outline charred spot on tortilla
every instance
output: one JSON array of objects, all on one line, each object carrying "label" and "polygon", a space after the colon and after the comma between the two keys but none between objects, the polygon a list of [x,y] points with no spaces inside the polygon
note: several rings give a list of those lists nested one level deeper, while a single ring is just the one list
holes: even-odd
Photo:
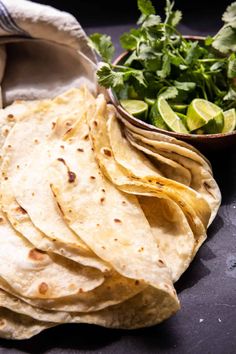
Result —
[{"label": "charred spot on tortilla", "polygon": [[77,151],[80,152],[84,152],[84,149],[80,148],[78,148]]},{"label": "charred spot on tortilla", "polygon": [[40,294],[42,295],[46,295],[46,294],[48,291],[48,287],[47,283],[43,282],[39,285],[38,289]]},{"label": "charred spot on tortilla", "polygon": [[46,252],[43,251],[35,248],[33,249],[31,249],[29,253],[29,258],[32,260],[36,261],[40,261],[44,260],[46,255],[47,255]]},{"label": "charred spot on tortilla", "polygon": [[158,264],[160,267],[164,267],[165,266],[164,262],[160,259],[158,260]]},{"label": "charred spot on tortilla", "polygon": [[66,166],[67,166],[65,160],[62,158],[58,158],[57,160],[61,162]]},{"label": "charred spot on tortilla", "polygon": [[120,219],[116,218],[114,220],[115,223],[122,223],[122,221]]},{"label": "charred spot on tortilla", "polygon": [[72,183],[74,182],[76,178],[76,174],[72,171],[71,171],[63,158],[58,158],[57,160],[61,162],[65,165],[67,169],[68,179],[68,183]]},{"label": "charred spot on tortilla", "polygon": [[20,213],[24,215],[25,214],[27,214],[27,212],[23,207],[19,206],[15,209],[15,210]]},{"label": "charred spot on tortilla", "polygon": [[110,157],[112,156],[112,154],[111,150],[107,148],[103,148],[102,151],[105,156]]},{"label": "charred spot on tortilla", "polygon": [[72,171],[68,170],[68,182],[71,183],[75,182],[76,176],[76,174]]},{"label": "charred spot on tortilla", "polygon": [[12,114],[8,114],[7,119],[9,122],[14,122],[16,119],[14,115]]}]

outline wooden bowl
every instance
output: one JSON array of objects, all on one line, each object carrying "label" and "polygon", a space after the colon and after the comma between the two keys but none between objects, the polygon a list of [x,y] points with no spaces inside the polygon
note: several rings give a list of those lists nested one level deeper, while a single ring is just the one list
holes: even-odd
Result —
[{"label": "wooden bowl", "polygon": [[[143,121],[136,118],[130,114],[123,108],[118,99],[113,89],[108,89],[108,94],[111,101],[121,116],[132,124],[143,129],[168,135],[180,140],[182,140],[192,145],[197,148],[204,153],[211,152],[228,149],[234,147],[234,145],[236,149],[236,131],[228,133],[208,134],[200,135],[188,134],[184,134],[171,131],[167,131],[156,127]],[[119,56],[115,60],[113,64],[119,64],[123,62],[128,53],[126,51]],[[184,36],[184,37],[192,40],[196,40],[203,41],[205,37],[197,36]]]}]

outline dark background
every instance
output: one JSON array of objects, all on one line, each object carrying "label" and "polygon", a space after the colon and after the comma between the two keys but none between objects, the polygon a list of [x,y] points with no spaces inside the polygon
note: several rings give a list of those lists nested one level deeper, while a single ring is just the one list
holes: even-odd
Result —
[{"label": "dark background", "polygon": [[[136,0],[112,0],[108,1],[100,0],[97,1],[93,0],[82,1],[78,0],[77,1],[47,0],[34,1],[36,2],[50,5],[62,10],[65,10],[75,15],[79,20],[83,26],[88,26],[114,24],[122,24],[135,22],[139,15],[137,8],[137,4]],[[206,0],[175,0],[175,8],[184,11],[184,23],[189,23],[194,18],[199,17],[199,21],[210,20],[210,17],[220,17],[225,8],[233,1],[225,0],[210,1]],[[165,4],[165,0],[153,0],[153,4],[154,4],[158,13],[159,14],[163,13],[163,9]],[[219,24],[219,20],[215,22]]]},{"label": "dark background", "polygon": [[[0,354],[28,353],[37,354],[45,353],[49,354],[148,354],[236,354],[236,166],[235,161],[236,153],[235,149],[222,152],[217,152],[208,156],[212,163],[215,178],[219,184],[222,194],[222,205],[216,218],[208,231],[208,239],[200,250],[189,268],[177,283],[176,287],[182,306],[181,310],[173,317],[157,326],[133,331],[111,330],[89,325],[65,325],[50,329],[27,341],[8,341],[0,340]],[[116,55],[121,51],[118,40],[119,35],[133,26],[139,16],[135,0],[105,1],[54,1],[37,1],[72,13],[78,20],[88,34],[96,31],[110,34],[116,46]],[[213,35],[222,25],[221,16],[224,11],[231,1],[177,0],[174,7],[183,11],[183,18],[180,28],[183,34]],[[152,1],[157,4],[158,14],[163,14],[164,0]]]},{"label": "dark background", "polygon": [[[125,31],[129,31],[130,28],[135,25],[140,15],[136,0],[112,0],[108,1],[104,0],[71,1],[61,0],[32,0],[35,2],[50,5],[61,10],[69,12],[76,17],[88,35],[95,32],[105,33],[111,35],[113,41],[116,49],[116,54],[120,54],[122,50],[119,45],[119,36]],[[182,11],[183,15],[179,29],[183,34],[196,35],[213,35],[219,30],[223,23],[221,17],[226,8],[233,1],[227,0],[176,0],[174,8]],[[163,16],[164,12],[165,0],[152,0],[158,14]]]}]

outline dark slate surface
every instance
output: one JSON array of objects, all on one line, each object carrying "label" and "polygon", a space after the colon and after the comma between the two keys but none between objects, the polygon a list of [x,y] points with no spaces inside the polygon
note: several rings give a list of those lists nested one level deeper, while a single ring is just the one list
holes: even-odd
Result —
[{"label": "dark slate surface", "polygon": [[[222,205],[216,218],[208,230],[208,238],[189,268],[176,285],[181,302],[182,308],[174,317],[155,327],[132,331],[110,330],[88,325],[65,325],[45,331],[29,341],[16,342],[0,340],[0,353],[31,353],[70,354],[74,353],[127,354],[151,353],[176,354],[232,354],[236,353],[236,166],[235,161],[236,149],[215,153],[208,156],[213,166],[214,175],[220,186],[223,198]],[[185,34],[214,34],[220,25],[215,15],[221,13],[219,8],[225,7],[222,1],[220,7],[216,4],[211,12],[205,11],[204,2],[200,1],[197,8],[188,8],[188,15],[180,29]],[[119,35],[130,27],[129,21],[114,21],[110,18],[104,21],[104,14],[102,19],[97,15],[97,21],[87,21],[85,16],[82,21],[87,34],[96,31],[110,34],[115,42],[117,54],[121,52],[118,42]],[[63,8],[61,1],[54,1],[54,6]],[[77,9],[67,9],[75,14]],[[77,8],[81,4],[83,9],[82,2],[77,2]],[[187,7],[187,2],[183,2]]]}]

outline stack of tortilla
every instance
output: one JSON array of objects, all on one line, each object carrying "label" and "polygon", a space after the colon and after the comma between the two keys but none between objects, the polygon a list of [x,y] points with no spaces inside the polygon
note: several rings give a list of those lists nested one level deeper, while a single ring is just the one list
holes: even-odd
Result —
[{"label": "stack of tortilla", "polygon": [[144,131],[118,119],[114,107],[108,104],[101,93],[96,99],[84,88],[71,90],[51,100],[37,101],[18,101],[0,111],[1,137],[0,240],[0,337],[12,339],[27,339],[46,329],[64,323],[90,323],[112,328],[132,329],[154,325],[168,318],[179,310],[180,306],[174,284],[190,264],[199,248],[206,238],[206,230],[215,217],[221,201],[220,191],[213,177],[210,164],[201,154],[190,146],[167,136]]}]

